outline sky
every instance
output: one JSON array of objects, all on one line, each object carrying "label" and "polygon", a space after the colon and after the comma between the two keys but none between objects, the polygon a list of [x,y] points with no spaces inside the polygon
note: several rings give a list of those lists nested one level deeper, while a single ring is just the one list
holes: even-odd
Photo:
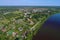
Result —
[{"label": "sky", "polygon": [[0,6],[60,6],[60,0],[0,0]]}]

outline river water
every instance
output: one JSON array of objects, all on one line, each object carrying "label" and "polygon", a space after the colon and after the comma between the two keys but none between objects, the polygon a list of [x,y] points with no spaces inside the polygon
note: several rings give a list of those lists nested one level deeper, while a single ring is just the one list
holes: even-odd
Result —
[{"label": "river water", "polygon": [[55,14],[51,16],[47,19],[39,30],[35,36],[34,34],[33,40],[58,40],[59,39],[60,40],[60,13],[56,13],[58,14]]}]

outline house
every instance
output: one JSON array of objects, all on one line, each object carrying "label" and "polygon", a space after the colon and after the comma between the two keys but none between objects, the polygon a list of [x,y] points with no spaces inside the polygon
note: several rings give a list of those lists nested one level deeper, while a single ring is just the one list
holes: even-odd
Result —
[{"label": "house", "polygon": [[21,27],[18,28],[19,31],[23,31],[23,28]]}]

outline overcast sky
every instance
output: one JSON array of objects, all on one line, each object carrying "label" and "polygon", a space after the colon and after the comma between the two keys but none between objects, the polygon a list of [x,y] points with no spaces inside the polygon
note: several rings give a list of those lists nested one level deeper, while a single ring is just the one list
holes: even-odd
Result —
[{"label": "overcast sky", "polygon": [[28,5],[33,6],[60,6],[60,0],[0,0],[0,6],[7,6],[5,5],[10,6],[27,6],[25,5],[30,6]]}]

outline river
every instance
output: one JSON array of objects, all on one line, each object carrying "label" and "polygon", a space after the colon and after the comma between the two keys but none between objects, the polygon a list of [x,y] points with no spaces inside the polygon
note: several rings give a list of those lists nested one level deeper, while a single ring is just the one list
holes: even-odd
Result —
[{"label": "river", "polygon": [[60,13],[56,13],[58,14],[55,14],[49,17],[44,23],[35,36],[33,36],[33,40],[58,40],[59,39],[60,40]]}]

